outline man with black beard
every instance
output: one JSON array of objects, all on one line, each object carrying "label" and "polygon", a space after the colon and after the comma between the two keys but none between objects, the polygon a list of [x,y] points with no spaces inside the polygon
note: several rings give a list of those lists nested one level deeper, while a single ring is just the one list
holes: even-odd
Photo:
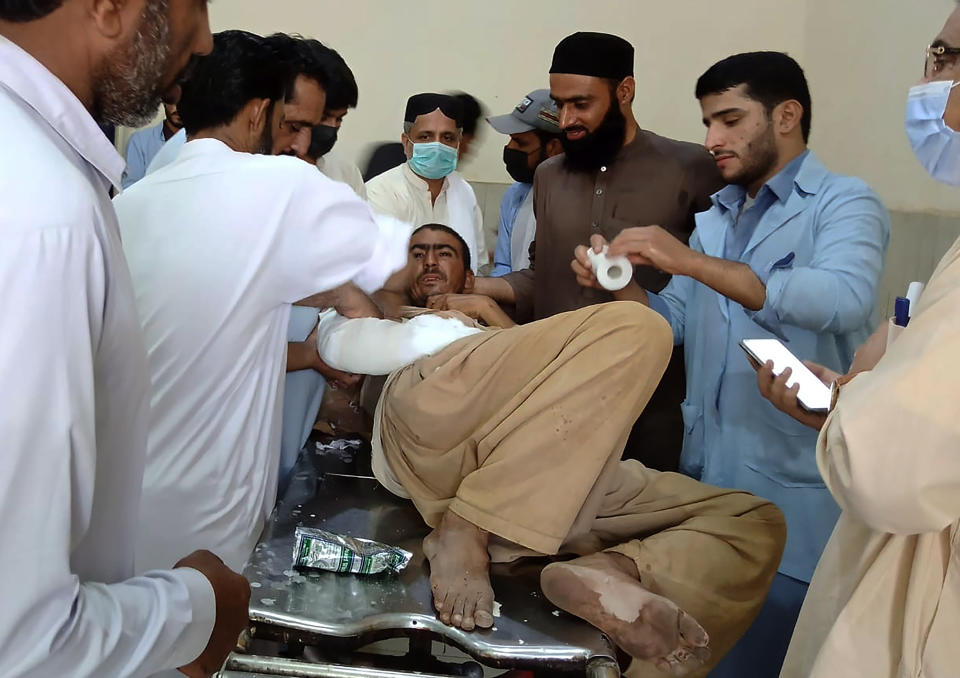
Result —
[{"label": "man with black beard", "polygon": [[[710,197],[723,183],[710,156],[702,146],[671,140],[639,128],[631,109],[637,87],[633,75],[634,47],[615,35],[577,32],[561,41],[556,48],[550,72],[550,93],[558,107],[564,155],[546,161],[538,168],[534,182],[534,205],[537,227],[529,269],[514,272],[497,279],[478,279],[477,292],[516,306],[518,320],[526,321],[612,300],[610,292],[580,286],[569,268],[574,248],[588,242],[595,233],[611,240],[623,229],[640,224],[659,224],[685,243],[694,227],[694,214],[710,207]],[[634,429],[625,453],[658,470],[676,470],[682,439],[680,406],[683,396],[682,349],[678,348],[658,389]],[[644,288],[659,290],[665,286],[670,276],[647,266],[635,267],[634,278]]]},{"label": "man with black beard", "polygon": [[0,336],[0,384],[5,385],[0,420],[0,661],[4,676],[132,676],[178,667],[189,677],[206,676],[217,670],[246,622],[250,585],[209,552],[179,548],[156,570],[134,577],[133,553],[149,416],[149,380],[144,347],[110,193],[119,190],[124,163],[96,122],[140,126],[153,116],[164,93],[181,77],[191,55],[208,53],[211,39],[205,2],[190,0],[130,0],[126,2],[90,2],[78,0],[0,0],[0,265],[0,297],[7,322]]}]

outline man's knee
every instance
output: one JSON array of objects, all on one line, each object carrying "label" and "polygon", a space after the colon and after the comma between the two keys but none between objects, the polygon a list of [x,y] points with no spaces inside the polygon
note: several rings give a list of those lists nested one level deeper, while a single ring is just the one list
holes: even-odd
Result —
[{"label": "man's knee", "polygon": [[617,334],[636,348],[634,356],[648,364],[654,363],[661,364],[665,367],[672,354],[674,343],[672,331],[668,322],[658,313],[641,304],[634,302],[620,301],[604,304],[597,308],[597,321],[607,327],[617,328]]}]

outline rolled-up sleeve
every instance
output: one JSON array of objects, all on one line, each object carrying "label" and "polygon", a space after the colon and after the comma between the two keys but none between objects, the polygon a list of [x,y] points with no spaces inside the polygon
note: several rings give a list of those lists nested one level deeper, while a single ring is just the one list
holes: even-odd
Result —
[{"label": "rolled-up sleeve", "polygon": [[783,336],[782,324],[788,324],[820,333],[841,333],[855,330],[868,322],[876,304],[876,293],[883,267],[890,234],[890,225],[888,213],[877,196],[859,180],[846,178],[831,184],[814,224],[813,258],[807,265],[795,266],[794,253],[787,251],[779,254],[774,260],[751,267],[766,286],[766,302],[759,311],[744,311],[758,324],[774,334]]}]

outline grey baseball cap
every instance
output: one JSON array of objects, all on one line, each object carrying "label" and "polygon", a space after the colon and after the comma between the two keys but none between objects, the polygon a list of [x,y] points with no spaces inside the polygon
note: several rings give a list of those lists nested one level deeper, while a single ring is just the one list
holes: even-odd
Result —
[{"label": "grey baseball cap", "polygon": [[498,133],[509,135],[531,131],[536,129],[553,134],[560,134],[558,110],[547,89],[539,89],[531,92],[518,104],[512,112],[504,115],[486,117],[487,121]]}]

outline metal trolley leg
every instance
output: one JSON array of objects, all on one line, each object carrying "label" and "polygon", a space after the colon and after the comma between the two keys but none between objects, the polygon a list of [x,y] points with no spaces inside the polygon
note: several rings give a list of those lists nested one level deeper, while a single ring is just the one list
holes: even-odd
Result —
[{"label": "metal trolley leg", "polygon": [[613,660],[606,657],[593,659],[588,663],[586,673],[586,678],[620,678],[621,675],[618,664]]}]

